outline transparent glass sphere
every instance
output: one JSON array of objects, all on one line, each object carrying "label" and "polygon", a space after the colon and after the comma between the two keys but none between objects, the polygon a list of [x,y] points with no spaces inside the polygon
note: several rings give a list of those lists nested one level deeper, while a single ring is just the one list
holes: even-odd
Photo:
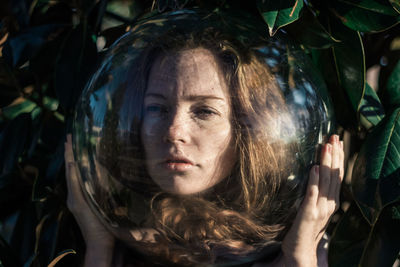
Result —
[{"label": "transparent glass sphere", "polygon": [[318,147],[332,132],[332,110],[325,86],[318,72],[314,70],[308,56],[282,32],[273,38],[268,37],[266,24],[235,15],[195,10],[183,10],[154,16],[139,22],[110,48],[101,66],[91,79],[81,97],[76,110],[73,135],[73,149],[78,164],[83,192],[93,211],[111,232],[149,262],[162,264],[195,265],[236,265],[263,259],[278,251],[282,236],[293,218],[301,201],[310,166],[318,160]]}]

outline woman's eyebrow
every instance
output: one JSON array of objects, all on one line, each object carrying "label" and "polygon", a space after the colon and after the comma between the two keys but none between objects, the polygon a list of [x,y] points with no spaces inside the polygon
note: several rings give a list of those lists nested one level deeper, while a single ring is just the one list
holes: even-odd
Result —
[{"label": "woman's eyebrow", "polygon": [[[184,96],[184,99],[188,101],[198,101],[213,100],[217,100],[224,101],[224,98],[213,95],[188,95]],[[146,93],[145,97],[149,97],[160,98],[165,100],[167,98],[163,95],[158,93]]]},{"label": "woman's eyebrow", "polygon": [[166,98],[164,95],[156,93],[147,93],[146,92],[145,97],[149,97],[160,98],[165,100]]},{"label": "woman's eyebrow", "polygon": [[216,95],[187,95],[189,96],[185,96],[184,98],[190,101],[194,101],[215,100],[219,100],[224,101],[224,98],[215,96]]}]

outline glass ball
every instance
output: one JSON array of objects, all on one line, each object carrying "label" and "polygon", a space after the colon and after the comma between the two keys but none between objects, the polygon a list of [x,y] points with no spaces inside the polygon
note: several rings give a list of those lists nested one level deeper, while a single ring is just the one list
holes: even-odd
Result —
[{"label": "glass ball", "polygon": [[270,38],[264,23],[238,15],[225,14],[221,11],[209,12],[193,9],[160,14],[140,21],[110,48],[101,65],[86,87],[77,106],[73,130],[73,149],[78,166],[81,185],[86,199],[93,211],[112,233],[149,262],[161,264],[196,265],[236,265],[268,258],[278,252],[283,235],[293,219],[303,195],[310,166],[318,161],[318,146],[333,132],[333,112],[323,80],[301,48],[282,32]]}]

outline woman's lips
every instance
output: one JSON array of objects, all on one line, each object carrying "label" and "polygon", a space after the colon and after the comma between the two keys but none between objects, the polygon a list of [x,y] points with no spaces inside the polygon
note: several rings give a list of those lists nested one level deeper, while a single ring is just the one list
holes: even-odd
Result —
[{"label": "woman's lips", "polygon": [[182,157],[169,157],[163,162],[163,166],[168,170],[175,171],[186,171],[192,168],[194,165],[189,159]]}]

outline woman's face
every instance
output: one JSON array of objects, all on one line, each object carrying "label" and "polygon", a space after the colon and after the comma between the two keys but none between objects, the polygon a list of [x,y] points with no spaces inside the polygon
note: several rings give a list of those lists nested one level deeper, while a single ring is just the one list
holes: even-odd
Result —
[{"label": "woman's face", "polygon": [[214,56],[210,51],[202,48],[184,50],[158,58],[151,69],[144,101],[144,109],[145,113],[141,131],[141,136],[145,153],[147,170],[154,182],[167,192],[179,194],[190,194],[199,193],[212,187],[230,174],[236,160],[232,130],[231,118],[232,114],[228,87]]}]

